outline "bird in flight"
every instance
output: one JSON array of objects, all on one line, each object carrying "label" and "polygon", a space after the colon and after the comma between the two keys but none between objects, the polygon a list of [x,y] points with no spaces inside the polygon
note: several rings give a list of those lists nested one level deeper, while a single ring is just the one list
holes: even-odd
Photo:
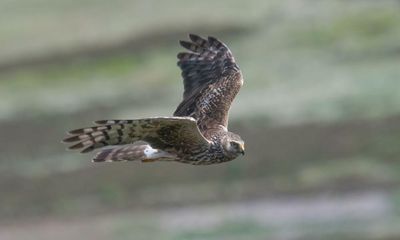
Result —
[{"label": "bird in flight", "polygon": [[244,154],[244,142],[239,135],[228,131],[228,113],[232,102],[243,83],[242,74],[229,48],[219,40],[214,37],[203,38],[193,34],[189,34],[190,41],[180,41],[180,45],[188,50],[177,55],[178,63],[182,73],[184,87],[183,100],[178,106],[172,117],[160,117],[126,120],[105,120],[95,121],[95,126],[77,129],[68,132],[69,136],[62,141],[66,143],[73,143],[68,149],[79,150],[84,153],[97,149],[101,149],[93,158],[93,162],[132,161],[138,160],[143,162],[166,161],[174,161],[196,165],[208,165],[230,161]]}]

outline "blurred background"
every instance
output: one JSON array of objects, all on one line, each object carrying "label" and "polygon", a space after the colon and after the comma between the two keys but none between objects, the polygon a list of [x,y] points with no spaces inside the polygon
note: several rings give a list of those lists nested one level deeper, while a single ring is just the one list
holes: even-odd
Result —
[{"label": "blurred background", "polygon": [[[230,1],[80,0],[0,0],[0,240],[32,239],[50,240],[79,239],[95,240],[124,239],[196,239],[246,239],[311,240],[316,239],[391,240],[400,238],[400,0],[334,0],[324,1],[308,0]],[[245,84],[231,108],[230,130],[239,133],[246,142],[246,156],[231,162],[210,166],[193,166],[175,163],[141,163],[91,164],[91,154],[83,155],[66,151],[60,142],[66,130],[91,125],[95,119],[134,118],[171,115],[182,98],[183,86],[176,60],[179,39],[186,39],[189,32],[217,37],[229,45],[245,76]]]}]

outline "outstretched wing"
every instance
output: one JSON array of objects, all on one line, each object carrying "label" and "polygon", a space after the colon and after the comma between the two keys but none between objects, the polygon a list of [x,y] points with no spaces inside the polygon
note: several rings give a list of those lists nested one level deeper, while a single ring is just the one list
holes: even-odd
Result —
[{"label": "outstretched wing", "polygon": [[176,150],[186,150],[204,148],[208,147],[209,141],[203,137],[198,128],[195,119],[188,117],[160,117],[156,118],[150,118],[131,120],[108,120],[96,121],[97,126],[78,129],[67,132],[71,135],[63,140],[66,143],[75,143],[68,149],[75,149],[79,150],[83,153],[91,151],[95,149],[110,145],[119,145],[130,144],[139,141],[144,141],[148,143],[154,148],[162,150],[172,148]]},{"label": "outstretched wing", "polygon": [[227,126],[228,122],[228,113],[231,103],[238,92],[243,82],[242,76],[239,68],[234,59],[233,55],[226,45],[214,37],[202,38],[196,35],[190,34],[191,42],[185,41],[180,41],[180,45],[192,52],[183,52],[178,54],[178,66],[181,68],[184,85],[183,101],[179,105],[174,114],[176,116],[190,116],[198,120],[198,123],[201,130],[213,128],[217,125]]}]

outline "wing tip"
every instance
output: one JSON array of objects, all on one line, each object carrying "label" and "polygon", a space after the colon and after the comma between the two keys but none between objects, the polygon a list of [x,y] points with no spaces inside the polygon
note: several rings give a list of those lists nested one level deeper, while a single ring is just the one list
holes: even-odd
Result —
[{"label": "wing tip", "polygon": [[80,153],[84,153],[91,152],[94,148],[94,146],[92,145],[89,146],[81,150]]},{"label": "wing tip", "polygon": [[182,52],[180,52],[177,54],[177,58],[180,60],[188,53]]},{"label": "wing tip", "polygon": [[182,47],[187,48],[187,45],[191,43],[184,40],[179,40],[179,43]]},{"label": "wing tip", "polygon": [[63,139],[62,142],[63,143],[70,143],[80,141],[85,139],[82,139],[86,137],[83,135],[72,135],[74,136],[69,136]]},{"label": "wing tip", "polygon": [[193,33],[189,33],[188,35],[190,40],[193,40],[191,41],[196,42],[196,40],[200,39],[202,38],[198,35]]},{"label": "wing tip", "polygon": [[78,129],[74,129],[67,132],[68,135],[79,135],[85,133],[85,129],[88,129],[86,128],[80,128]]},{"label": "wing tip", "polygon": [[80,143],[77,143],[68,147],[69,150],[76,150],[80,149],[84,147],[84,144],[82,142],[78,142]]},{"label": "wing tip", "polygon": [[110,121],[108,120],[96,120],[92,122],[95,124],[100,125],[104,125],[108,123]]}]

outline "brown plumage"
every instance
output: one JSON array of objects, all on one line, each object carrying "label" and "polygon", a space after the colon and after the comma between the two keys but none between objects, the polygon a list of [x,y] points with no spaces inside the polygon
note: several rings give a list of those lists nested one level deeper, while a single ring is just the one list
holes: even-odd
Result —
[{"label": "brown plumage", "polygon": [[93,158],[94,162],[111,161],[127,161],[140,160],[144,162],[164,160],[181,162],[199,165],[205,165],[229,161],[244,153],[244,143],[239,136],[228,131],[228,113],[232,102],[243,83],[243,79],[240,70],[227,46],[212,36],[206,39],[190,33],[189,37],[191,41],[180,41],[180,44],[191,52],[183,52],[178,54],[178,65],[182,71],[184,90],[183,99],[177,108],[173,117],[163,117],[129,120],[112,120],[96,121],[96,126],[68,131],[69,136],[63,140],[67,143],[73,143],[68,149],[77,149],[84,153],[100,148],[104,148]]}]

